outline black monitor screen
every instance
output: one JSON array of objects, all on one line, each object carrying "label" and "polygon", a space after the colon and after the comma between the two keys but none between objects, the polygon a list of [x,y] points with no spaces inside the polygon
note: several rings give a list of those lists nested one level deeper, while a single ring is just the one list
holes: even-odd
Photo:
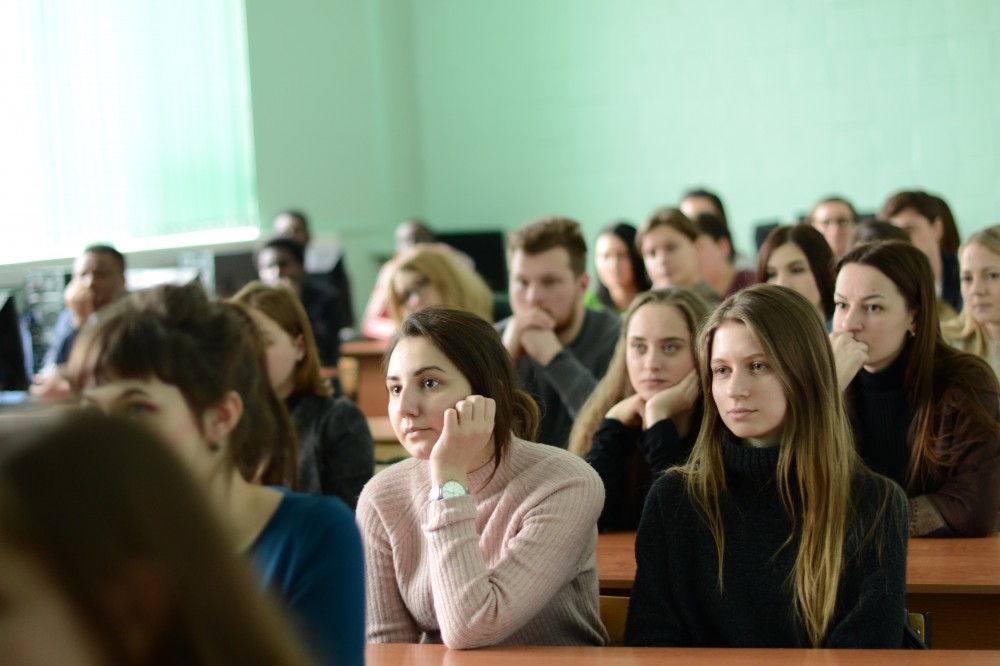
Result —
[{"label": "black monitor screen", "polygon": [[27,389],[29,385],[29,378],[25,362],[25,353],[19,318],[14,298],[8,293],[0,292],[0,390],[7,391],[22,391]]},{"label": "black monitor screen", "polygon": [[498,231],[488,231],[484,232],[455,232],[435,233],[435,239],[467,254],[473,259],[476,271],[480,274],[494,292],[506,293],[508,288],[508,276],[503,232]]}]

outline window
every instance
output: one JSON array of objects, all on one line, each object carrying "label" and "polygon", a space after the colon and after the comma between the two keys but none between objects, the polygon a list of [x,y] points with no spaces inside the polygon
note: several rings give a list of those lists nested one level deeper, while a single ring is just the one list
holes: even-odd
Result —
[{"label": "window", "polygon": [[123,251],[200,244],[222,234],[232,241],[253,238],[257,232],[251,119],[243,2],[239,0],[173,0],[164,3],[129,0],[1,0],[0,5],[0,99],[5,120],[0,124],[0,201],[4,202],[0,264],[76,255],[83,246],[95,242],[112,242]]}]

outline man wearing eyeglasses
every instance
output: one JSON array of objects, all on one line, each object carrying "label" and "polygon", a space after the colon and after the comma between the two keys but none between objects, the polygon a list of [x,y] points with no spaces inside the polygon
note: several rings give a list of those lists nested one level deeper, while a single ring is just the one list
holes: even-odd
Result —
[{"label": "man wearing eyeglasses", "polygon": [[817,203],[807,219],[810,224],[824,236],[832,251],[835,259],[839,259],[849,249],[857,224],[857,214],[852,204],[844,198],[838,197],[829,197]]}]

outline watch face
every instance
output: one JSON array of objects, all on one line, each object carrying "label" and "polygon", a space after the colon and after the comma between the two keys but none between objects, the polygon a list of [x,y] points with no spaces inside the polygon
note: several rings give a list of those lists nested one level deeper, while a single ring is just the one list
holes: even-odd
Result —
[{"label": "watch face", "polygon": [[449,498],[467,495],[468,491],[462,484],[454,480],[450,480],[441,485],[441,498]]}]

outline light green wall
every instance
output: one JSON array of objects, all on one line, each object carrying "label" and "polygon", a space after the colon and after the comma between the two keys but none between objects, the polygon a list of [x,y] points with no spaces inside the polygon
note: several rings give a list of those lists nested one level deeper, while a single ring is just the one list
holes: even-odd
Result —
[{"label": "light green wall", "polygon": [[[791,219],[828,192],[840,192],[871,211],[895,188],[918,187],[939,192],[951,202],[964,233],[999,221],[1000,3],[990,0],[763,0],[759,2],[656,0],[392,0],[276,3],[269,0],[246,0],[261,217],[291,202],[307,207],[327,229],[338,229],[352,254],[352,272],[358,272],[369,251],[391,249],[391,229],[404,215],[421,214],[437,228],[512,227],[546,213],[577,216],[591,235],[611,218],[625,216],[638,222],[656,206],[673,202],[688,185],[708,185],[724,195],[738,245],[749,250],[753,223],[765,218]],[[359,275],[360,293],[370,287],[370,277]]]},{"label": "light green wall", "polygon": [[317,236],[336,234],[348,257],[348,266],[354,279],[356,308],[363,307],[377,270],[370,254],[391,248],[391,231],[396,221],[419,209],[418,171],[415,154],[418,129],[413,121],[413,77],[409,67],[411,36],[407,2],[302,0],[287,3],[270,0],[246,0],[247,28],[260,219],[266,231],[275,212],[290,206],[304,209],[312,216]]}]

